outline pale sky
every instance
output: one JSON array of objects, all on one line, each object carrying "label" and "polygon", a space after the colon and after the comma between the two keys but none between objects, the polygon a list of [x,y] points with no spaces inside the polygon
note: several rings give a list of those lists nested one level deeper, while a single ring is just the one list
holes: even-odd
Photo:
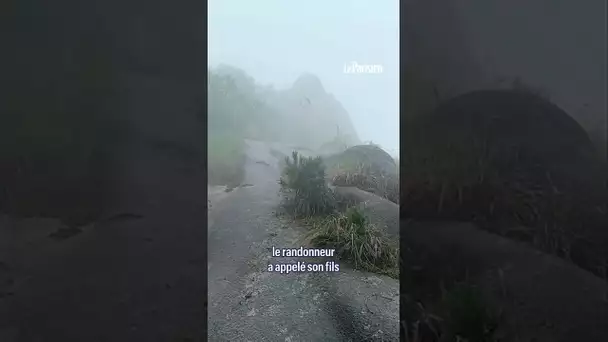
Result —
[{"label": "pale sky", "polygon": [[[261,84],[273,84],[278,88],[287,88],[304,72],[313,73],[320,78],[327,92],[333,93],[349,113],[361,140],[379,144],[392,155],[398,155],[399,142],[399,47],[398,0],[350,0],[346,1],[294,0],[209,0],[208,5],[208,56],[210,65],[227,64],[242,68]],[[344,74],[344,65],[353,61],[362,64],[383,65],[383,74]]]}]

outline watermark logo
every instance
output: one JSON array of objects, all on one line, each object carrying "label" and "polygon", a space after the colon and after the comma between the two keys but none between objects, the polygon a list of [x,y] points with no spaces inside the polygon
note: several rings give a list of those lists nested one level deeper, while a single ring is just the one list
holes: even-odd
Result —
[{"label": "watermark logo", "polygon": [[378,74],[383,73],[384,69],[382,65],[376,64],[359,64],[355,61],[344,64],[343,72],[346,74]]}]

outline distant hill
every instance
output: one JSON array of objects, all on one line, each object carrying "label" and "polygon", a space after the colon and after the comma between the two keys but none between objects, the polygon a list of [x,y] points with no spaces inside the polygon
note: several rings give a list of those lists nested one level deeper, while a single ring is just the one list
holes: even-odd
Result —
[{"label": "distant hill", "polygon": [[278,110],[287,120],[286,130],[289,137],[297,144],[315,149],[319,149],[323,144],[335,139],[339,135],[346,145],[352,146],[361,142],[353,125],[349,114],[335,97],[325,90],[319,78],[313,74],[305,73],[298,78],[290,88],[280,91],[272,98],[268,98],[268,104]]},{"label": "distant hill", "polygon": [[[226,65],[221,65],[211,71],[214,75],[231,78],[233,86],[230,91],[238,91],[239,95],[232,98],[230,107],[238,108],[238,116],[242,118],[233,122],[238,125],[242,125],[246,136],[260,139],[280,141],[313,149],[317,149],[328,142],[338,139],[349,146],[361,143],[349,115],[340,102],[332,94],[327,93],[320,80],[317,76],[307,73],[300,76],[289,89],[278,90],[271,86],[263,86],[256,84],[255,80],[244,71],[238,68]],[[218,115],[231,115],[215,112],[209,114],[212,122],[218,121]],[[208,94],[221,94],[226,90],[210,89]],[[244,102],[239,106],[236,102]]]}]

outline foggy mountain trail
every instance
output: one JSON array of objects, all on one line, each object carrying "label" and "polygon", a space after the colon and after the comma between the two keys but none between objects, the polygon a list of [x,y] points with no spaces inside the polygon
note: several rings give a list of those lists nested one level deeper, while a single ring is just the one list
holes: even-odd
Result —
[{"label": "foggy mountain trail", "polygon": [[280,199],[278,195],[280,171],[276,151],[289,156],[292,150],[286,146],[249,140],[246,149],[247,158],[244,184],[252,185],[237,188],[215,205],[211,196],[212,207],[209,213],[208,246],[208,341],[350,341],[375,340],[398,341],[398,281],[387,277],[352,270],[338,260],[331,260],[340,264],[340,272],[299,272],[284,274],[267,271],[268,264],[304,261],[308,263],[324,263],[327,259],[315,258],[301,258],[271,257],[272,248],[298,248],[303,246],[301,239],[303,228],[287,219],[276,214]]}]

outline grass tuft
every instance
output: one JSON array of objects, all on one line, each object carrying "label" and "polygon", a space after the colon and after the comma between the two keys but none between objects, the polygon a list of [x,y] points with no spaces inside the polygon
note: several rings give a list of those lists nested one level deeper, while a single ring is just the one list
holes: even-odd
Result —
[{"label": "grass tuft", "polygon": [[332,179],[332,184],[338,186],[353,186],[365,191],[370,192],[387,199],[395,203],[399,204],[399,182],[396,175],[392,175],[384,172],[374,172],[370,166],[362,163],[361,163],[352,169],[338,169]]},{"label": "grass tuft", "polygon": [[355,207],[350,207],[343,213],[338,213],[322,219],[312,220],[310,230],[306,237],[310,244],[322,248],[335,248],[337,256],[352,263],[356,268],[388,275],[394,277],[398,277],[398,262],[399,250],[397,245],[390,242],[374,225],[369,222],[362,209]]},{"label": "grass tuft", "polygon": [[398,277],[398,258],[399,250],[396,243],[391,243],[374,225],[370,223],[363,210],[358,207],[347,207],[343,213],[339,211],[344,208],[339,205],[333,192],[328,186],[324,166],[321,158],[302,157],[295,150],[290,158],[285,157],[282,177],[279,181],[283,198],[283,208],[295,217],[303,218],[310,228],[305,238],[310,245],[322,248],[335,248],[337,258],[351,262],[355,268],[384,274],[394,277]]}]

